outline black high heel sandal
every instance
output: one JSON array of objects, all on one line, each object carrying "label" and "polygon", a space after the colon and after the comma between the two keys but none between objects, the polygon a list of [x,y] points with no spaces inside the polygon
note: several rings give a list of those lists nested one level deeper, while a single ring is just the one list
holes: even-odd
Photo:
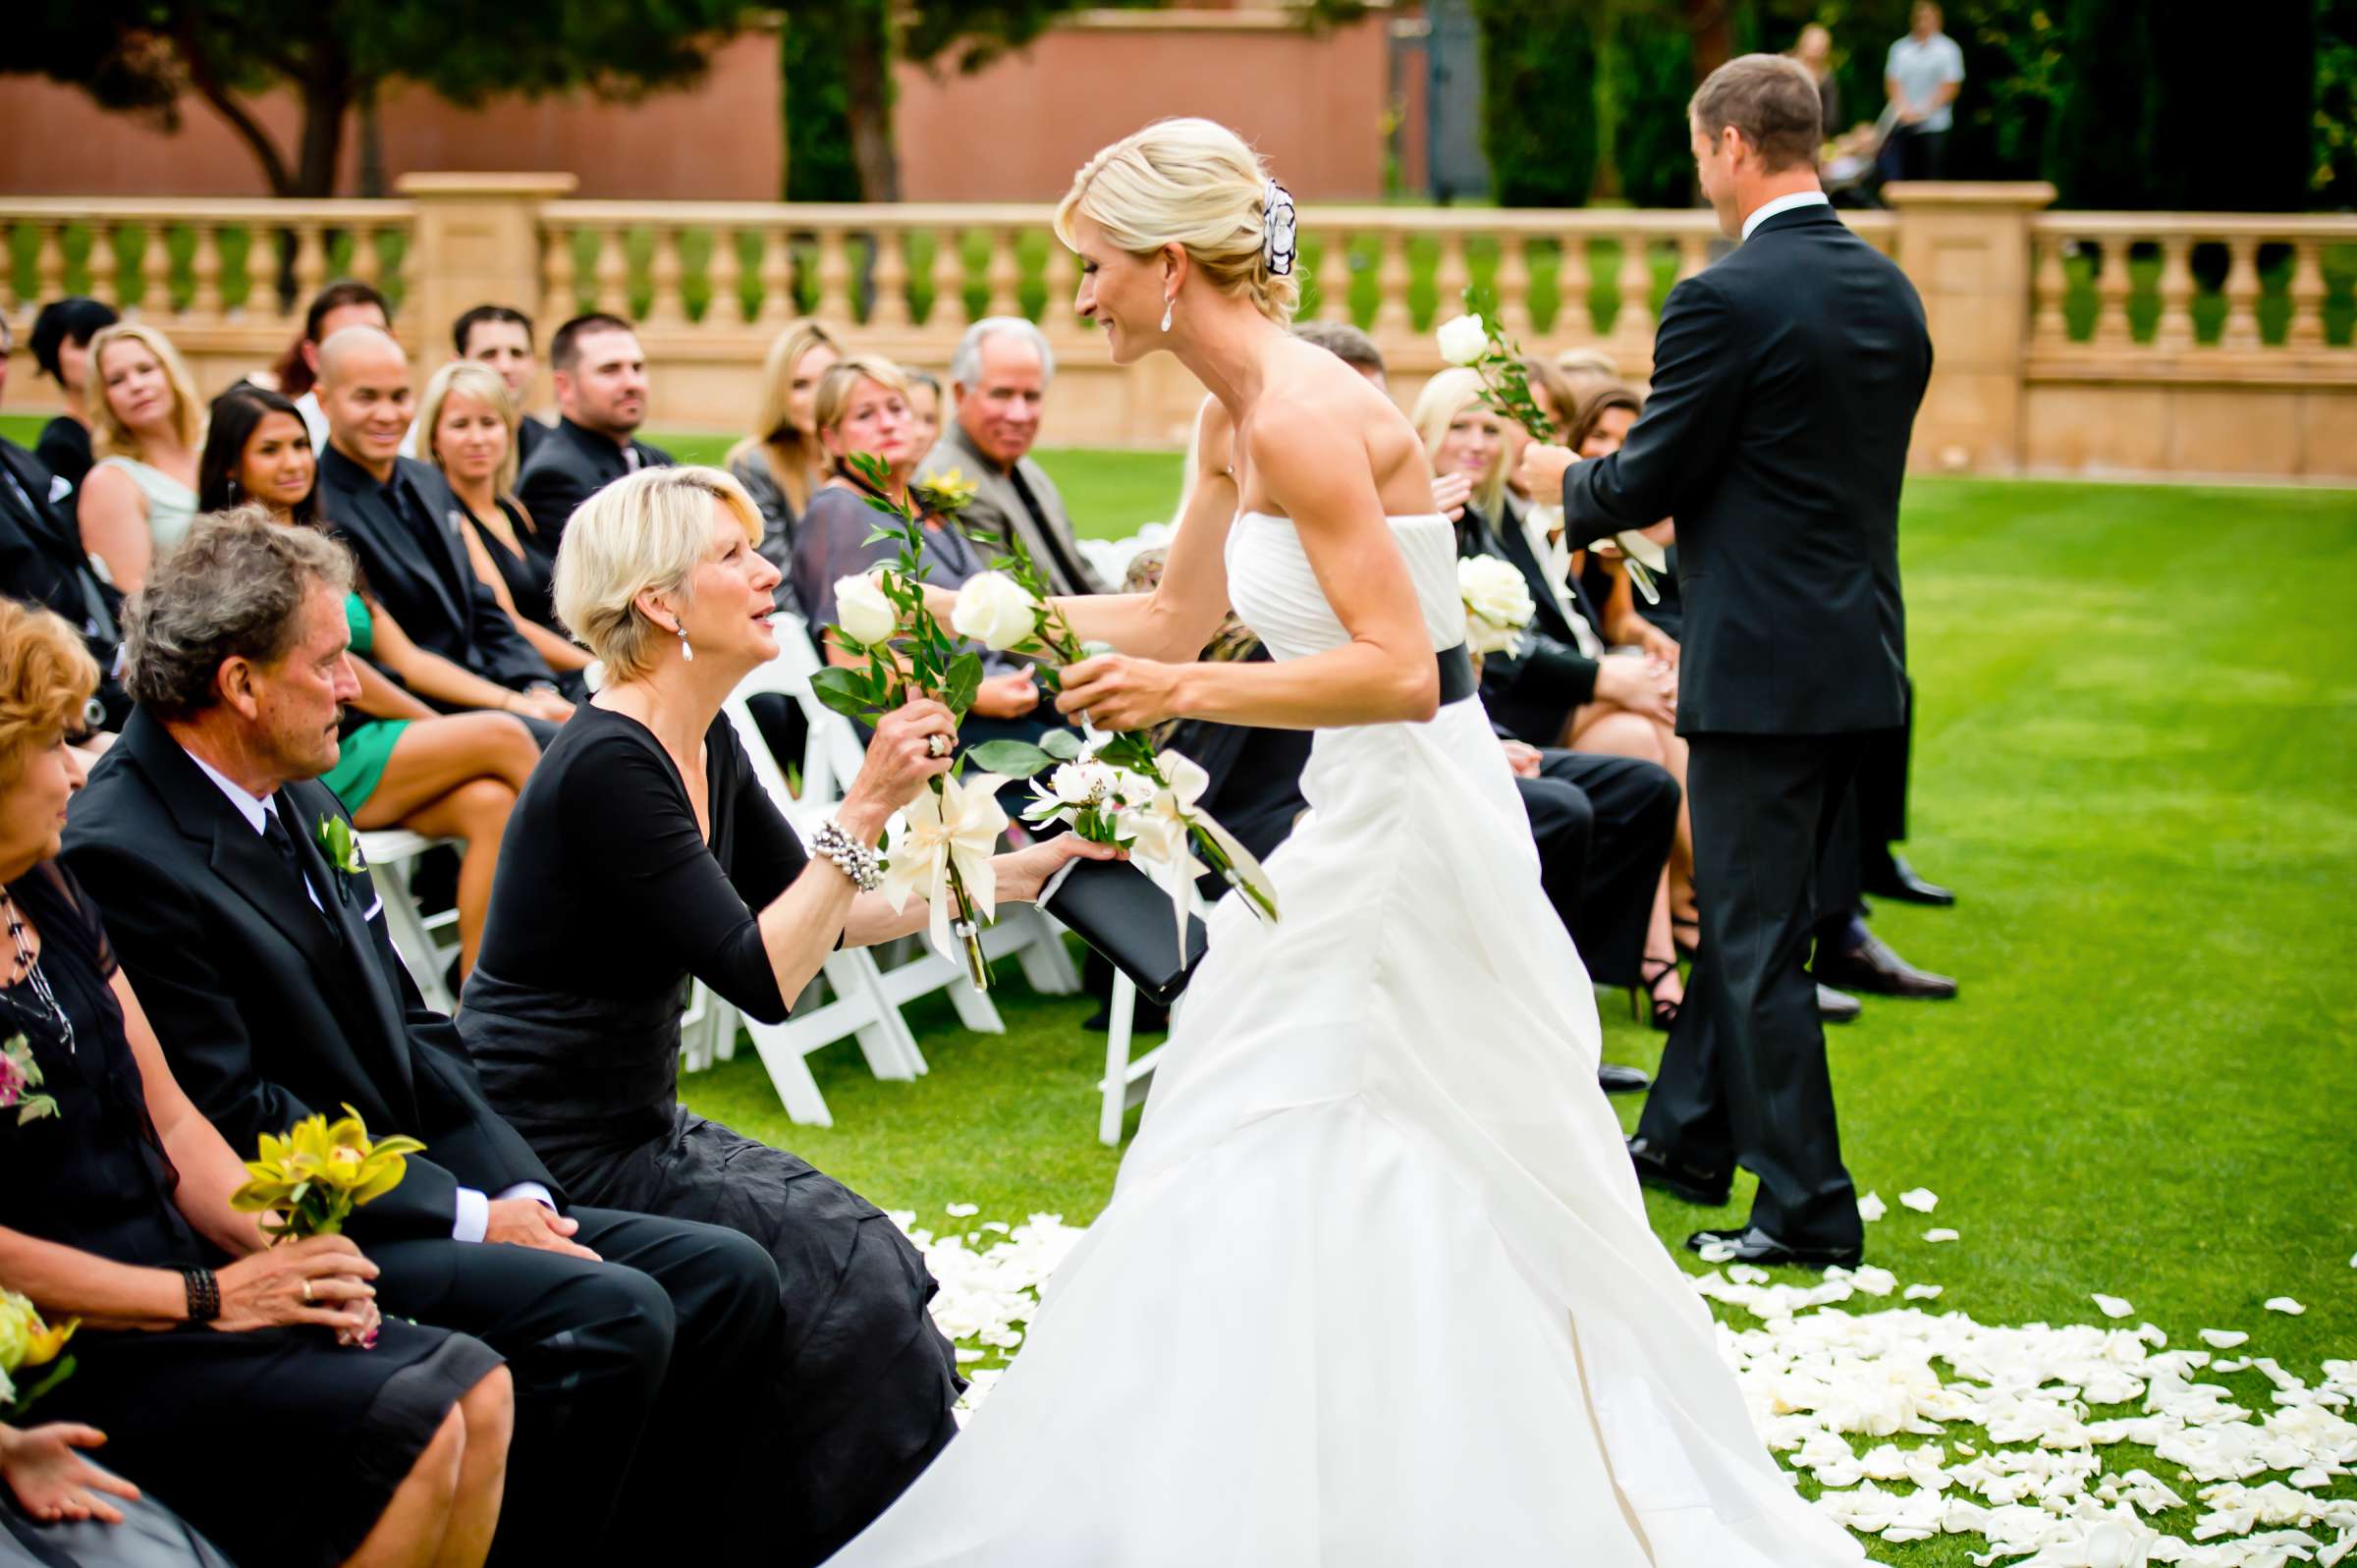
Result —
[{"label": "black high heel sandal", "polygon": [[1631,987],[1632,1018],[1643,1019],[1644,1000],[1651,1000],[1651,1027],[1666,1034],[1672,1029],[1681,1008],[1682,1000],[1663,1000],[1658,995],[1659,982],[1664,978],[1676,976],[1678,970],[1674,959],[1649,958],[1640,962],[1640,987]]}]

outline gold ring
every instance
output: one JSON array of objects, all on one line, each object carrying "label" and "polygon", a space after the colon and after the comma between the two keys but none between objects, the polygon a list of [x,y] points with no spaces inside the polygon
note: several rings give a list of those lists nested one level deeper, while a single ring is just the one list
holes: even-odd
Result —
[{"label": "gold ring", "polygon": [[302,1300],[306,1306],[313,1303],[313,1295],[311,1283],[307,1278],[301,1281]]}]

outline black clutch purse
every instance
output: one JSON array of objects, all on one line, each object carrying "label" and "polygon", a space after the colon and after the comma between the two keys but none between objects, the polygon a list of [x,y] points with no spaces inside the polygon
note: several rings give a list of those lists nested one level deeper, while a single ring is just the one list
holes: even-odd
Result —
[{"label": "black clutch purse", "polygon": [[1142,999],[1167,1009],[1183,991],[1207,946],[1204,921],[1190,913],[1184,952],[1178,951],[1170,897],[1151,879],[1130,864],[1119,861],[1072,860],[1051,877],[1038,899],[1039,905],[1135,982]]}]

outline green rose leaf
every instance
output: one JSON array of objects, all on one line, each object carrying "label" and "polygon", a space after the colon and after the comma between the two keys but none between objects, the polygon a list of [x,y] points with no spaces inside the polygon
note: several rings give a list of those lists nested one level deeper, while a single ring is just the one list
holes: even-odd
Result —
[{"label": "green rose leaf", "polygon": [[866,718],[874,709],[867,678],[862,673],[843,667],[830,667],[814,674],[810,678],[813,692],[823,704],[831,710],[855,719]]},{"label": "green rose leaf", "polygon": [[1040,749],[1056,760],[1065,761],[1075,761],[1080,756],[1082,745],[1080,737],[1069,730],[1057,729],[1044,733],[1038,743]]},{"label": "green rose leaf", "polygon": [[1057,760],[1049,751],[1027,742],[1011,739],[999,739],[968,748],[963,755],[987,772],[1009,778],[1029,778],[1047,768]]},{"label": "green rose leaf", "polygon": [[969,651],[959,656],[948,665],[942,690],[942,701],[956,714],[961,715],[970,710],[983,676],[983,666],[979,655]]}]

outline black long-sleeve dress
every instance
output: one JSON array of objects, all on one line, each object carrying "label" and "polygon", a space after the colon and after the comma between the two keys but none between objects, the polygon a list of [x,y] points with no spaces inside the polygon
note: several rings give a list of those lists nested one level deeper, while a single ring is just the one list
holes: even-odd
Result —
[{"label": "black long-sleeve dress", "polygon": [[956,1355],[926,1311],[936,1287],[916,1250],[882,1212],[800,1159],[685,1110],[676,1099],[679,1022],[691,974],[752,1017],[776,1021],[787,1015],[755,918],[805,867],[800,841],[760,785],[729,721],[718,718],[705,736],[710,840],[701,836],[681,776],[653,734],[631,717],[584,704],[542,757],[507,827],[483,946],[457,1019],[493,1102],[578,1201],[729,1225],[765,1244],[779,1265],[786,1339],[757,1440],[774,1443],[781,1513],[779,1562],[819,1562],[882,1512],[955,1433]]},{"label": "black long-sleeve dress", "polygon": [[[135,1481],[245,1564],[338,1564],[355,1552],[459,1398],[502,1360],[477,1339],[386,1317],[374,1350],[339,1346],[326,1328],[292,1326],[230,1333],[192,1324],[164,1332],[82,1330],[71,1343],[77,1369],[38,1402],[32,1421],[83,1421],[108,1434],[100,1462]],[[192,1230],[174,1202],[179,1177],[157,1140],[120,1008],[108,985],[118,966],[93,905],[54,861],[9,885],[8,892],[42,936],[38,965],[72,1029],[60,1029],[29,980],[0,992],[0,1037],[25,1036],[59,1112],[29,1123],[0,1122],[0,1225],[128,1265],[171,1269],[223,1266],[228,1258]]]}]

